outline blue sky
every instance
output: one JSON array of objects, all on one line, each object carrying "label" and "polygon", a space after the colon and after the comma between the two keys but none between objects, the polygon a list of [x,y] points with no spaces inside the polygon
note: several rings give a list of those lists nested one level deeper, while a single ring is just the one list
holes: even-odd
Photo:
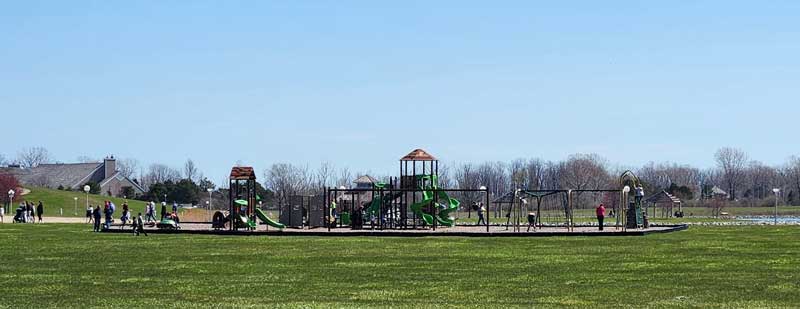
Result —
[{"label": "blue sky", "polygon": [[778,164],[791,155],[800,153],[796,140],[800,70],[800,2],[794,1],[647,1],[399,1],[32,1],[0,2],[0,104],[7,129],[0,153],[12,158],[21,147],[46,146],[59,161],[70,162],[80,155],[134,157],[145,163],[161,162],[178,167],[189,157],[216,182],[239,160],[261,171],[271,163],[286,162],[315,165],[324,160],[356,170],[395,172],[398,158],[416,147],[426,148],[445,162],[501,160],[533,156],[555,161],[577,152],[595,152],[617,164],[635,166],[651,161],[669,161],[707,167],[713,165],[713,151],[722,146],[736,146],[768,164]]}]

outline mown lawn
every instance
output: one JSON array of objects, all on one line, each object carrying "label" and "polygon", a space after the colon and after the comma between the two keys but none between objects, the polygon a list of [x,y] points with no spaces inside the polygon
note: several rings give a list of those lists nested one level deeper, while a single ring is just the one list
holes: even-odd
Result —
[{"label": "mown lawn", "polygon": [[[42,200],[46,216],[54,216],[75,217],[76,204],[74,198],[77,197],[77,216],[81,217],[85,216],[87,196],[84,192],[72,191],[64,191],[52,189],[36,187],[30,187],[31,192],[27,195],[15,198],[16,202],[12,210],[16,208],[21,200],[36,203]],[[103,206],[105,200],[111,200],[117,207],[117,217],[121,214],[122,208],[122,204],[127,201],[133,212],[144,211],[145,206],[145,202],[134,200],[89,194],[89,204],[93,206]]]},{"label": "mown lawn", "polygon": [[740,307],[797,306],[800,302],[800,227],[693,227],[687,231],[670,234],[623,238],[399,238],[233,237],[177,235],[154,235],[136,238],[125,234],[92,234],[87,226],[72,224],[35,225],[3,224],[0,229],[0,284],[3,288],[0,306],[14,308],[113,306],[120,307],[168,306],[195,307],[225,306],[294,307],[358,307],[381,306],[423,307],[438,306],[480,307],[580,306],[593,307]]}]

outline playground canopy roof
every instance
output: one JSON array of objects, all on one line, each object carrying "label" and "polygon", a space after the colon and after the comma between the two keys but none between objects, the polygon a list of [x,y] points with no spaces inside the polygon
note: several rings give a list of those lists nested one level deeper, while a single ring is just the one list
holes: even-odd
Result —
[{"label": "playground canopy roof", "polygon": [[230,178],[230,180],[255,180],[256,178],[255,172],[253,168],[251,167],[233,167],[231,171]]},{"label": "playground canopy roof", "polygon": [[437,161],[437,159],[423,149],[416,149],[411,152],[399,160],[402,161]]},{"label": "playground canopy roof", "polygon": [[665,191],[661,191],[661,192],[655,194],[645,199],[645,202],[654,203],[681,203],[681,200]]}]

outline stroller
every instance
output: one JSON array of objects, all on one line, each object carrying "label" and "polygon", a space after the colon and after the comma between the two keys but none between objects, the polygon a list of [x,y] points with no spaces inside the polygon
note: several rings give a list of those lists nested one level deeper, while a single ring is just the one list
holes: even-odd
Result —
[{"label": "stroller", "polygon": [[26,209],[23,207],[18,207],[16,210],[15,216],[13,217],[13,221],[16,223],[25,223],[25,217]]}]

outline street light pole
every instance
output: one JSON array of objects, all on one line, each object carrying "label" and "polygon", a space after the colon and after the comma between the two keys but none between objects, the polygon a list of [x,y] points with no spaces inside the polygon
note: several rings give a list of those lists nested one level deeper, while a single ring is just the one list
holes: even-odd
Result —
[{"label": "street light pole", "polygon": [[778,223],[778,196],[780,192],[780,189],[778,188],[774,188],[773,191],[775,194],[775,207],[774,224],[777,225]]},{"label": "street light pole", "polygon": [[209,221],[211,221],[210,218],[211,214],[210,213],[211,202],[213,189],[209,188],[208,187],[207,191],[209,194],[209,198],[206,204],[207,204],[207,216],[209,217]]},{"label": "street light pole", "polygon": [[[13,198],[15,194],[15,191],[12,189],[11,188],[8,192],[9,199],[8,208],[9,213],[11,213],[12,210],[11,209],[13,206]],[[2,210],[5,211],[5,210],[6,209]],[[12,221],[13,223],[13,220]]]},{"label": "street light pole", "polygon": [[92,188],[88,185],[85,185],[83,188],[84,191],[86,195],[86,206],[88,210],[89,204],[89,193],[91,189]]}]

